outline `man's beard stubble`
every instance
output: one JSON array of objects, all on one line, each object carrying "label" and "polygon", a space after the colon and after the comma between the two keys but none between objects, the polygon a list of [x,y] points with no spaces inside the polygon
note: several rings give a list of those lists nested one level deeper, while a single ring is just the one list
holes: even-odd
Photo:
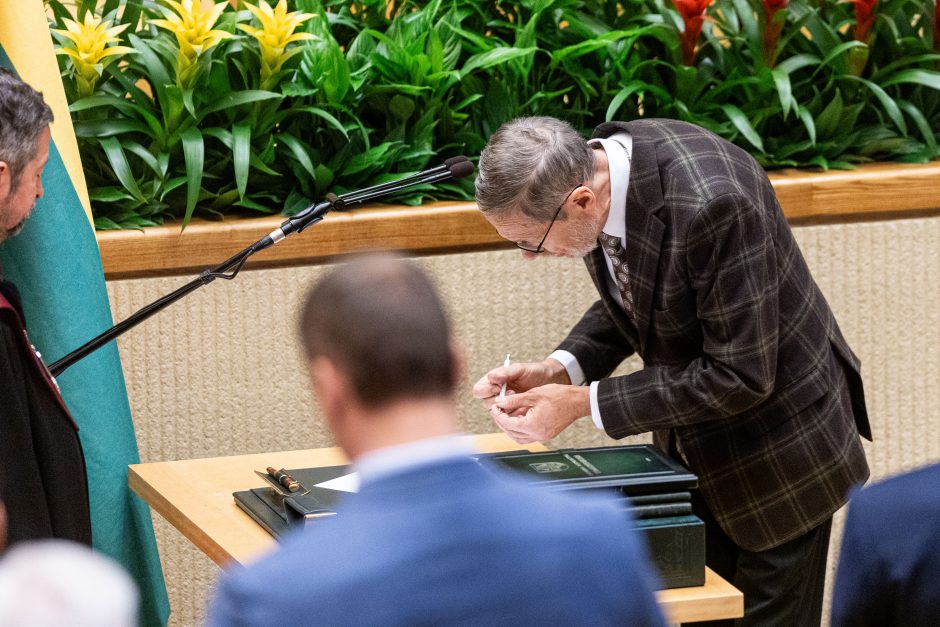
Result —
[{"label": "man's beard stubble", "polygon": [[0,231],[0,243],[19,234],[23,230],[26,220],[25,219],[11,229],[7,229]]},{"label": "man's beard stubble", "polygon": [[599,245],[598,238],[602,228],[599,218],[592,217],[591,219],[576,223],[571,225],[570,229],[574,236],[574,240],[569,250],[564,253],[564,256],[574,258],[581,258],[587,255],[595,249]]}]

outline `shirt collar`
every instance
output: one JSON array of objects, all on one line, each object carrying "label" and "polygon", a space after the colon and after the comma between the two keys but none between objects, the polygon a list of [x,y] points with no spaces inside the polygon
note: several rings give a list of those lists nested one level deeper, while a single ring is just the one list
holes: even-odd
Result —
[{"label": "shirt collar", "polygon": [[589,141],[590,145],[600,144],[606,152],[610,177],[610,206],[607,220],[603,228],[603,232],[625,241],[626,235],[626,199],[630,173],[632,146],[632,136],[625,132],[619,132],[607,138],[595,138]]},{"label": "shirt collar", "polygon": [[363,483],[369,482],[416,467],[452,459],[467,458],[477,453],[468,437],[450,435],[425,439],[380,449],[364,454],[357,459],[353,468],[358,474]]}]

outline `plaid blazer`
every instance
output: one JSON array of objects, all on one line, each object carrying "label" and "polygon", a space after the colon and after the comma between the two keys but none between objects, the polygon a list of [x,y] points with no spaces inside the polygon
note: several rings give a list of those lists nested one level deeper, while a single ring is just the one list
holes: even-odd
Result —
[{"label": "plaid blazer", "polygon": [[[634,140],[627,201],[625,249],[637,317],[635,325],[606,290],[606,264],[599,248],[584,259],[601,296],[558,347],[578,358],[588,381],[599,380],[598,403],[606,432],[614,439],[653,430],[656,445],[668,451],[674,437],[687,465],[700,477],[700,491],[722,528],[739,546],[752,551],[767,550],[799,536],[826,520],[845,502],[851,486],[866,481],[869,471],[859,435],[871,438],[858,361],[847,344],[824,297],[810,273],[763,168],[743,150],[694,125],[665,119],[599,125],[594,136],[605,137],[626,130]],[[607,378],[614,368],[635,351],[643,360],[645,368],[631,375]]]}]

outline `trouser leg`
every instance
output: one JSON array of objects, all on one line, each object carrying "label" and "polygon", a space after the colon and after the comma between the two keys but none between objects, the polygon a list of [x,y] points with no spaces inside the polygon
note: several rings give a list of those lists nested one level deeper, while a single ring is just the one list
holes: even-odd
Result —
[{"label": "trouser leg", "polygon": [[[831,518],[803,535],[772,549],[756,552],[748,551],[735,545],[719,527],[707,507],[697,507],[696,512],[706,522],[706,563],[722,577],[733,583],[744,594],[745,618],[732,621],[714,621],[695,625],[711,627],[756,627],[760,626],[815,627],[820,625],[831,523]],[[698,505],[705,505],[699,500]]]}]

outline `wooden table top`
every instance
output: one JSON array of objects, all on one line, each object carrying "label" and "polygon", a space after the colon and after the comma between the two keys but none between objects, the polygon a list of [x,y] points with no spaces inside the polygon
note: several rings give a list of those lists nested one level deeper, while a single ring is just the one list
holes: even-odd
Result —
[{"label": "wooden table top", "polygon": [[[339,448],[325,448],[224,457],[138,464],[129,466],[129,484],[134,491],[217,564],[222,565],[233,560],[243,564],[276,547],[276,540],[239,508],[232,497],[232,492],[257,487],[265,483],[253,472],[271,466],[278,468],[304,468],[341,465],[348,461]],[[743,616],[743,596],[732,585],[707,568],[704,586],[658,591],[658,599],[669,621],[675,623],[738,617]],[[519,445],[501,433],[471,436],[480,453],[519,449]],[[524,447],[530,450],[548,450],[539,443]]]}]

